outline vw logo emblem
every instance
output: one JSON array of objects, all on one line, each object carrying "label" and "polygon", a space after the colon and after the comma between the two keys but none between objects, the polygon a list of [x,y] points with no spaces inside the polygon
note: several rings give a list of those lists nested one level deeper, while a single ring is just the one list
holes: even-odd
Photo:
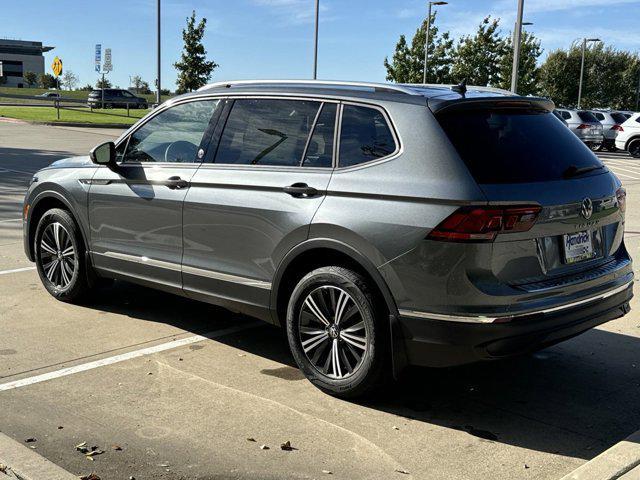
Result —
[{"label": "vw logo emblem", "polygon": [[582,217],[586,219],[590,219],[593,213],[593,203],[591,199],[589,198],[585,198],[582,203],[580,210],[580,213]]}]

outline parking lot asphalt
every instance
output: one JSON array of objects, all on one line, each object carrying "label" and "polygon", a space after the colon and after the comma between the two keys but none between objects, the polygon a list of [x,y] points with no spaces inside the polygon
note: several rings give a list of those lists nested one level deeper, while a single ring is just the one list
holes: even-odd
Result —
[{"label": "parking lot asphalt", "polygon": [[[0,408],[0,431],[76,475],[96,472],[101,479],[268,479],[337,478],[558,479],[640,428],[640,314],[638,310],[569,341],[525,358],[444,370],[414,369],[384,394],[366,401],[348,402],[324,395],[307,382],[295,367],[280,331],[223,309],[121,282],[99,291],[94,300],[80,306],[59,303],[47,294],[22,250],[20,217],[23,193],[33,172],[57,158],[86,153],[94,144],[117,137],[118,131],[36,126],[17,123],[0,123]],[[628,188],[626,245],[636,259],[640,246],[640,162],[621,153],[605,153],[601,156]],[[75,447],[83,442],[105,452],[89,459]],[[288,440],[295,450],[283,451],[279,446]]]}]

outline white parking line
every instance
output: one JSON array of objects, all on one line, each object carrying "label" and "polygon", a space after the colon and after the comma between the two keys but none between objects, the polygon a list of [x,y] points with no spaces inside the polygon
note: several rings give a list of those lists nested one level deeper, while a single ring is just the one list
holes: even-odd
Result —
[{"label": "white parking line", "polygon": [[608,166],[610,170],[611,170],[620,175],[626,176],[635,179],[639,179],[640,177],[634,177],[627,174],[625,174],[619,173],[619,171],[631,173],[638,175],[640,175],[640,172],[623,168],[616,166]]},{"label": "white parking line", "polygon": [[212,339],[258,327],[266,324],[262,322],[253,322],[240,326],[232,327],[207,333],[203,335],[196,335],[173,341],[109,357],[103,359],[69,367],[54,371],[22,379],[0,384],[0,392],[18,388],[74,374],[144,356],[188,345],[205,340]]},{"label": "white parking line", "polygon": [[10,169],[4,167],[0,167],[0,171],[15,173],[23,174],[28,175],[32,175],[35,173],[33,172],[29,172],[20,170]]},{"label": "white parking line", "polygon": [[10,274],[13,273],[17,273],[27,271],[35,270],[37,268],[34,266],[29,266],[31,267],[26,267],[8,270],[6,270],[0,271],[0,275]]},{"label": "white parking line", "polygon": [[22,221],[22,218],[17,218],[19,219],[14,219],[0,220],[0,223],[4,223],[13,222]]}]

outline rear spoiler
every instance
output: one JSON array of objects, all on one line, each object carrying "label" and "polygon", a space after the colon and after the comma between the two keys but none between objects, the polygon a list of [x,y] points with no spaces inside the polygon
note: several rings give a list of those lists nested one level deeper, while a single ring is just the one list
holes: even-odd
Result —
[{"label": "rear spoiler", "polygon": [[438,97],[433,97],[428,100],[429,108],[435,113],[482,109],[483,110],[492,109],[535,110],[551,112],[556,108],[554,102],[548,99],[537,97],[525,97],[514,95],[512,96],[475,96],[470,98],[460,97],[452,99],[450,96]]}]

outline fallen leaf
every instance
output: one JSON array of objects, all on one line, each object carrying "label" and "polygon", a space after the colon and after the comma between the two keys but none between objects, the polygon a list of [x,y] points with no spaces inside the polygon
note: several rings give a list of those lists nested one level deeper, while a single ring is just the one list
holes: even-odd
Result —
[{"label": "fallen leaf", "polygon": [[36,442],[37,440],[36,438],[30,437],[26,439],[25,438],[25,443],[29,443]]},{"label": "fallen leaf", "polygon": [[395,426],[391,427],[395,430],[399,430],[399,427]]},{"label": "fallen leaf", "polygon": [[262,445],[261,444],[260,449],[265,450],[269,450],[270,448],[266,445]]},{"label": "fallen leaf", "polygon": [[0,464],[0,473],[6,473],[8,467],[5,465],[1,463]]},{"label": "fallen leaf", "polygon": [[524,464],[524,468],[527,469],[531,468],[526,464]]},{"label": "fallen leaf", "polygon": [[408,471],[401,469],[396,469],[395,472],[402,474],[408,475],[409,473]]},{"label": "fallen leaf", "polygon": [[121,446],[117,445],[113,444],[115,445],[112,445],[112,449],[116,451],[121,451],[123,450]]},{"label": "fallen leaf", "polygon": [[61,430],[65,427],[61,426],[58,426],[57,429],[59,430]]},{"label": "fallen leaf", "polygon": [[164,467],[169,467],[169,464],[165,463],[161,464],[160,464],[157,466]]},{"label": "fallen leaf", "polygon": [[74,447],[78,450],[81,448],[86,446],[86,442],[83,442],[79,444]]},{"label": "fallen leaf", "polygon": [[91,473],[91,474],[83,476],[80,477],[80,480],[101,480],[99,476],[97,474],[93,473]]},{"label": "fallen leaf", "polygon": [[247,441],[252,442],[256,442],[256,440],[254,438],[250,437],[246,439]]},{"label": "fallen leaf", "polygon": [[286,441],[285,443],[281,444],[280,448],[285,451],[288,451],[297,450],[296,448],[292,447],[290,441]]},{"label": "fallen leaf", "polygon": [[88,456],[84,457],[88,460],[93,462],[94,460],[94,458],[90,456]]},{"label": "fallen leaf", "polygon": [[323,475],[324,474],[328,474],[331,475],[332,473],[331,471],[327,470],[322,470]]},{"label": "fallen leaf", "polygon": [[96,450],[92,450],[84,454],[87,456],[90,457],[103,454],[104,452],[103,450],[95,449]]}]

